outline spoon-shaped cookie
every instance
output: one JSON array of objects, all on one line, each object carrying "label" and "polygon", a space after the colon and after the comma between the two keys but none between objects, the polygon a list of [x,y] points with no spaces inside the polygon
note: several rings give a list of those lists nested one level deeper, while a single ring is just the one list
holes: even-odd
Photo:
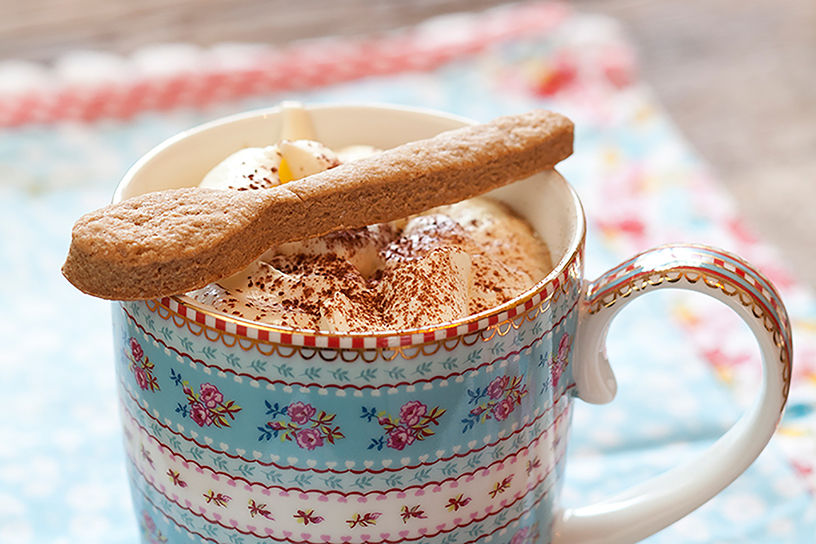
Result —
[{"label": "spoon-shaped cookie", "polygon": [[270,247],[287,242],[398,219],[441,205],[455,203],[552,167],[572,153],[573,125],[566,117],[547,111],[535,110],[528,113],[498,118],[488,123],[456,129],[425,140],[410,143],[302,179],[268,189],[245,191],[187,188],[149,193],[101,208],[80,218],[73,228],[71,245],[62,271],[66,278],[83,292],[101,298],[119,300],[144,300],[187,292],[240,271]]}]

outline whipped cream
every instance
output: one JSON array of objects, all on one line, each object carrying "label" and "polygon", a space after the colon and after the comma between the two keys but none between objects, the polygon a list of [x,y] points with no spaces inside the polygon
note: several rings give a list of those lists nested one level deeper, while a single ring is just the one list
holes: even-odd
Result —
[{"label": "whipped cream", "polygon": [[[264,323],[310,330],[356,332],[416,329],[444,323],[494,308],[521,294],[547,275],[552,266],[548,250],[529,225],[503,204],[483,197],[438,208],[400,221],[344,231],[271,248],[254,263],[237,274],[189,294],[193,298],[231,316]],[[303,177],[377,151],[365,145],[334,152],[319,142],[298,107],[291,104],[284,108],[284,138],[272,147],[243,149],[227,158],[206,175],[201,185],[229,190],[263,189]]]}]

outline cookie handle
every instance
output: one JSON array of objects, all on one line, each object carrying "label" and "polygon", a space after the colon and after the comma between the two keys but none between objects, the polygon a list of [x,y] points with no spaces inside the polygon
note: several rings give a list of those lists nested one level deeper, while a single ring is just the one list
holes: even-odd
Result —
[{"label": "cookie handle", "polygon": [[690,245],[670,245],[648,251],[610,271],[594,282],[589,283],[582,305],[575,357],[574,371],[579,397],[590,403],[610,402],[616,393],[615,380],[606,357],[605,340],[611,320],[627,304],[644,293],[660,288],[675,288],[703,292],[730,306],[748,325],[758,341],[762,357],[763,379],[760,390],[750,407],[737,423],[710,447],[696,458],[601,502],[586,507],[564,510],[556,515],[553,542],[559,544],[624,544],[635,543],[682,518],[716,495],[747,469],[769,441],[781,417],[790,386],[792,348],[790,326],[786,311],[776,290],[764,276],[740,258],[709,247]]}]

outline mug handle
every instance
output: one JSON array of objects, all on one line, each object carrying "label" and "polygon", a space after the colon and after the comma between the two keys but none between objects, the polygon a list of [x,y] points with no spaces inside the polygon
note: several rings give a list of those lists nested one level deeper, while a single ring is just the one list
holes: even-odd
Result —
[{"label": "mug handle", "polygon": [[705,246],[681,244],[660,247],[641,254],[613,269],[586,286],[586,293],[581,305],[575,355],[574,375],[579,398],[587,402],[598,404],[611,401],[616,391],[616,383],[606,356],[605,343],[610,322],[625,305],[651,289],[674,288],[703,292],[728,305],[747,323],[758,342],[762,356],[763,378],[761,389],[750,407],[737,423],[702,454],[664,473],[598,503],[585,507],[563,510],[556,515],[553,531],[553,544],[627,544],[637,542],[682,518],[716,495],[747,469],[769,441],[781,417],[790,387],[792,355],[790,323],[779,294],[764,276],[739,257]]}]

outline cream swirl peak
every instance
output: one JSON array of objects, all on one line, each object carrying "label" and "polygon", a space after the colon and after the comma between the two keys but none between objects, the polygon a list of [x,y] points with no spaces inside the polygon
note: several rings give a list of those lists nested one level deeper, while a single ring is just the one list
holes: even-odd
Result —
[{"label": "cream swirl peak", "polygon": [[[498,306],[533,286],[553,267],[546,247],[526,222],[501,203],[482,197],[442,207],[399,221],[332,233],[324,236],[273,247],[243,271],[189,294],[195,299],[229,315],[263,323],[309,330],[354,332],[414,329],[448,322]],[[286,138],[267,148],[247,148],[228,157],[205,176],[201,186],[234,190],[260,189],[284,183],[378,151],[360,146],[335,152],[319,143],[298,106],[290,105],[284,109]]]},{"label": "cream swirl peak", "polygon": [[492,308],[508,301],[532,286],[549,272],[551,264],[546,247],[524,222],[502,204],[480,197],[413,217],[402,224],[381,224],[362,229],[334,233],[318,238],[287,244],[271,249],[241,273],[192,293],[194,298],[227,314],[255,321],[301,329],[331,331],[367,331],[412,329],[447,322]]},{"label": "cream swirl peak", "polygon": [[299,104],[291,102],[282,103],[283,123],[282,131],[278,144],[261,148],[244,148],[227,157],[207,174],[198,186],[207,188],[244,190],[268,188],[318,173],[342,164],[335,152],[316,140],[316,136],[307,112]]}]

